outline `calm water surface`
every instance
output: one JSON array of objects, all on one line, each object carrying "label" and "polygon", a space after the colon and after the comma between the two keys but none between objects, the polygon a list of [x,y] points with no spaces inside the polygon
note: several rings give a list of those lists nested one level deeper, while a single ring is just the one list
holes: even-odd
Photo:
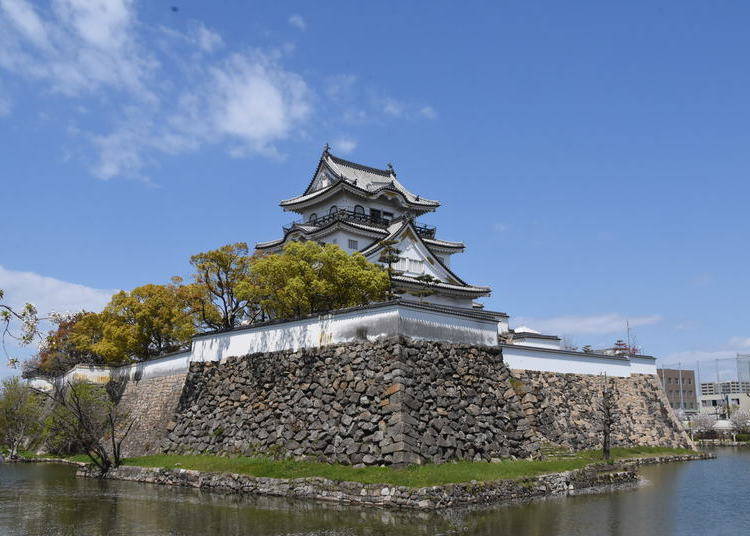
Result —
[{"label": "calm water surface", "polygon": [[71,467],[54,465],[0,464],[0,535],[136,535],[149,536],[180,535],[417,535],[440,534],[471,535],[702,535],[737,535],[750,533],[750,449],[723,448],[716,451],[720,459],[646,467],[642,473],[649,483],[638,488],[609,493],[547,500],[518,506],[476,509],[450,509],[435,514],[348,507],[280,499],[244,497],[135,483],[75,479]]}]

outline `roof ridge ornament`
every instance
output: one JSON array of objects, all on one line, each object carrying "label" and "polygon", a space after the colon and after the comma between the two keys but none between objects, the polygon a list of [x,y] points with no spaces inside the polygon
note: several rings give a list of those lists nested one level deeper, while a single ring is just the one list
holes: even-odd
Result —
[{"label": "roof ridge ornament", "polygon": [[387,165],[386,164],[388,170],[394,177],[397,176],[396,172],[392,163],[393,162],[388,162]]},{"label": "roof ridge ornament", "polygon": [[331,146],[328,144],[330,143],[325,143],[323,150],[324,154],[330,154],[330,152]]}]

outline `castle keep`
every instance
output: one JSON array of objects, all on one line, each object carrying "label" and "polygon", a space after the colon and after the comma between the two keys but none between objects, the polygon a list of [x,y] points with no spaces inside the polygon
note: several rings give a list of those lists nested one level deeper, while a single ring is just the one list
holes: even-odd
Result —
[{"label": "castle keep", "polygon": [[558,336],[509,327],[508,314],[486,310],[477,300],[489,294],[492,289],[466,282],[451,269],[451,256],[464,251],[464,243],[438,239],[436,229],[416,222],[419,217],[438,208],[440,203],[414,194],[402,184],[392,167],[378,169],[338,158],[326,147],[303,194],[281,202],[282,209],[300,214],[301,220],[284,227],[281,239],[256,244],[257,251],[276,252],[293,239],[337,244],[348,252],[360,252],[372,262],[381,262],[384,246],[397,252],[395,283],[399,299],[288,321],[273,321],[194,337],[190,350],[119,368],[78,366],[57,381],[119,379],[126,383],[120,404],[139,418],[125,448],[127,456],[159,451],[300,455],[347,464],[435,463],[458,459],[489,460],[510,456],[531,457],[546,443],[576,449],[596,447],[600,441],[594,408],[601,391],[603,374],[614,380],[621,418],[614,432],[614,444],[626,446],[638,445],[691,446],[669,404],[657,378],[654,357],[621,353],[578,352],[564,349]]}]

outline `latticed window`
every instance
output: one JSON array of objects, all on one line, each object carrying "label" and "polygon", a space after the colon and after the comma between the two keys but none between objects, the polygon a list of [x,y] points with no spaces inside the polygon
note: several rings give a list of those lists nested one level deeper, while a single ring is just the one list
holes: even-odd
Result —
[{"label": "latticed window", "polygon": [[424,261],[415,259],[403,258],[402,256],[395,265],[395,269],[404,272],[416,274],[422,274],[425,272]]},{"label": "latticed window", "polygon": [[349,239],[348,241],[348,245],[349,249],[353,250],[357,250],[359,249],[357,240]]}]

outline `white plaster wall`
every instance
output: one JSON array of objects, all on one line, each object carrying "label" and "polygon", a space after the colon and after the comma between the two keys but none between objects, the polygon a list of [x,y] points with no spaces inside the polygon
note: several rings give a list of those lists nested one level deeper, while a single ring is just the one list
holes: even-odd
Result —
[{"label": "white plaster wall", "polygon": [[551,349],[561,349],[560,341],[551,340],[547,339],[537,339],[529,338],[527,339],[514,339],[513,344],[523,346],[542,348]]},{"label": "white plaster wall", "polygon": [[[334,243],[349,253],[356,251],[358,251],[371,244],[375,239],[347,231],[339,230],[341,231],[336,231],[322,238],[321,241],[325,243]],[[348,248],[348,239],[356,240],[358,243],[356,248]]]},{"label": "white plaster wall", "polygon": [[509,368],[562,373],[588,374],[597,375],[605,373],[609,376],[628,377],[631,373],[630,361],[626,360],[615,359],[604,356],[580,356],[564,353],[559,353],[537,350],[533,348],[516,345],[502,345],[503,360]]},{"label": "white plaster wall", "polygon": [[[469,298],[461,298],[436,294],[422,298],[425,302],[467,309],[471,309],[472,307],[473,300]],[[411,298],[416,301],[419,298]]]},{"label": "white plaster wall", "polygon": [[630,357],[631,369],[631,374],[645,374],[656,375],[657,373],[656,360],[648,358]]},{"label": "white plaster wall", "polygon": [[474,319],[395,305],[387,308],[351,312],[246,329],[195,338],[193,345],[192,360],[205,361],[220,361],[229,357],[255,353],[318,347],[323,345],[349,342],[366,339],[371,341],[386,337],[404,335],[415,339],[438,340],[451,342],[492,346],[496,345],[496,321]]},{"label": "white plaster wall", "polygon": [[189,369],[189,364],[192,359],[192,351],[187,351],[151,360],[112,369],[112,378],[119,378],[125,377],[130,380],[140,380],[168,376],[185,372]]}]

